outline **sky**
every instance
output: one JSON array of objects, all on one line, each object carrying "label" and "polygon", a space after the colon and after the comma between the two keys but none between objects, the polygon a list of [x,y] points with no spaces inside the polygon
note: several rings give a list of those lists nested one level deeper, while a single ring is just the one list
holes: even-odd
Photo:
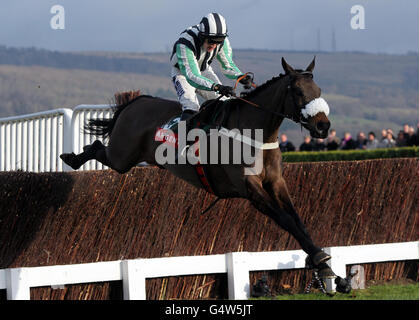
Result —
[{"label": "sky", "polygon": [[[199,23],[202,17],[211,12],[218,12],[226,18],[230,38],[233,48],[248,49],[329,51],[333,49],[332,38],[335,33],[335,47],[337,51],[360,51],[376,53],[403,54],[413,51],[419,52],[419,1],[414,0],[206,0],[65,0],[0,0],[0,44],[12,47],[35,47],[61,51],[111,51],[134,52],[165,52],[170,51],[180,32],[189,26]],[[57,11],[51,13],[51,9],[58,4],[64,9],[63,20],[57,19]],[[57,25],[65,29],[54,29],[51,25],[51,19]],[[350,12],[354,6],[363,10]]]}]

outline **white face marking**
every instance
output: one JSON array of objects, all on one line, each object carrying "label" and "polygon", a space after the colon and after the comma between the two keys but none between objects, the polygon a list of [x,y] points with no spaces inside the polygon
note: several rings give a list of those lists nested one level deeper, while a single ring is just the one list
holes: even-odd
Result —
[{"label": "white face marking", "polygon": [[329,113],[329,107],[327,103],[323,98],[319,97],[309,102],[301,111],[302,115],[307,119],[308,117],[312,117],[321,112],[325,113],[327,117]]}]

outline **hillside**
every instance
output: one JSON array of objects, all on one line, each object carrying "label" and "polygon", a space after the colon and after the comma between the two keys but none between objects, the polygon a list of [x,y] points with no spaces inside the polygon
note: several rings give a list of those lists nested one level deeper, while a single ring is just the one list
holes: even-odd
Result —
[{"label": "hillside", "polygon": [[169,91],[171,82],[169,77],[131,73],[123,73],[76,69],[63,69],[39,66],[24,66],[0,65],[0,117],[24,114],[63,107],[72,108],[80,104],[109,104],[114,92],[141,88],[143,93],[174,98],[176,93]]},{"label": "hillside", "polygon": [[[19,49],[0,46],[0,117],[23,114],[60,107],[72,108],[79,104],[101,104],[108,103],[114,92],[121,90],[141,89],[145,93],[167,98],[176,99],[170,78],[169,53],[158,53],[152,54],[132,53],[96,52],[68,53],[43,50],[33,48]],[[344,131],[350,131],[354,136],[359,131],[379,130],[389,127],[396,131],[405,123],[415,126],[419,119],[419,55],[383,55],[360,53],[333,53],[289,52],[252,50],[235,50],[235,61],[242,70],[255,72],[255,81],[260,84],[283,71],[279,61],[283,55],[291,65],[300,68],[305,68],[316,53],[315,80],[322,89],[323,95],[330,105],[332,125],[342,136]],[[306,132],[287,120],[282,128],[298,146]]]}]

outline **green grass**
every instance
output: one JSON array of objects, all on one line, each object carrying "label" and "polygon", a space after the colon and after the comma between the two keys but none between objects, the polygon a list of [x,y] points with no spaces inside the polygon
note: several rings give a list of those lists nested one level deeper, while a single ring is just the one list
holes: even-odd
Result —
[{"label": "green grass", "polygon": [[406,284],[405,285],[389,284],[377,285],[371,286],[363,290],[353,290],[348,294],[337,293],[333,296],[329,296],[320,292],[315,292],[307,294],[280,295],[273,298],[260,298],[263,299],[286,300],[419,300],[419,284]]}]

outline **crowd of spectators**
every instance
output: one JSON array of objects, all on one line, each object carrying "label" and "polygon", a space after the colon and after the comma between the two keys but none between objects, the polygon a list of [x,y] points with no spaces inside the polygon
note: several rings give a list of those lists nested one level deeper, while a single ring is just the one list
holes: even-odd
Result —
[{"label": "crowd of spectators", "polygon": [[336,134],[336,130],[331,129],[327,138],[325,139],[316,139],[309,136],[305,136],[303,141],[297,149],[291,141],[289,141],[286,135],[282,133],[280,136],[280,148],[282,152],[297,151],[318,151],[341,150],[369,149],[397,147],[414,146],[419,146],[419,124],[418,122],[416,130],[411,126],[407,124],[404,124],[402,129],[395,135],[392,129],[382,129],[380,137],[377,137],[375,133],[371,130],[366,136],[365,132],[359,132],[356,138],[353,138],[350,132],[345,132],[342,138],[339,138]]}]

